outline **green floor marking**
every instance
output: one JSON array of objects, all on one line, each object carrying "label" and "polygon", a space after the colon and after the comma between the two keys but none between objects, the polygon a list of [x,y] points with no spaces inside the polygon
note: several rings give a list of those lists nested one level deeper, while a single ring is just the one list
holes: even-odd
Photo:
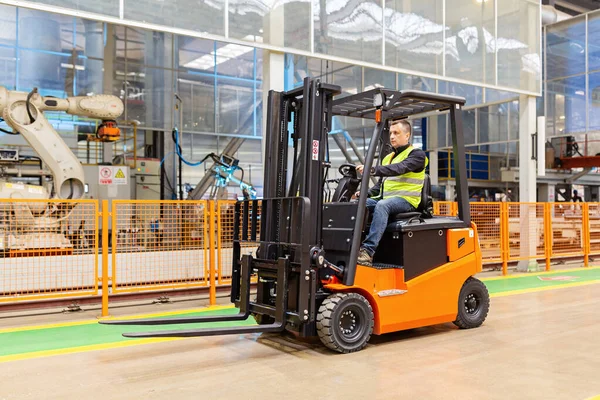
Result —
[{"label": "green floor marking", "polygon": [[[122,337],[122,332],[133,332],[184,329],[191,329],[201,327],[217,327],[251,325],[255,324],[254,319],[250,318],[246,321],[227,322],[198,324],[185,324],[154,326],[127,326],[90,324],[0,333],[0,357],[35,352],[75,348],[92,345],[116,343],[137,340]],[[508,279],[483,281],[491,294],[528,289],[558,286],[570,283],[595,282],[600,283],[600,268],[587,270],[565,271],[547,274],[536,274]],[[204,315],[235,314],[239,311],[233,308],[216,310],[172,315],[164,318],[169,318],[186,315]]]},{"label": "green floor marking", "polygon": [[570,283],[575,283],[600,281],[600,269],[588,269],[590,270],[564,271],[547,274],[534,274],[516,278],[493,280],[487,281],[483,280],[490,294],[494,294],[511,291],[547,287],[558,286]]},{"label": "green floor marking", "polygon": [[[254,320],[251,318],[246,321],[206,323],[202,324],[184,324],[153,326],[129,326],[90,324],[76,326],[58,327],[25,331],[8,332],[0,334],[0,356],[62,349],[101,344],[136,340],[129,338],[124,338],[121,333],[128,332],[155,331],[164,330],[202,328],[248,325],[255,325]],[[180,315],[199,315],[203,316],[225,314],[236,314],[239,310],[233,308],[197,313],[184,313]],[[175,316],[164,317],[169,319]]]}]

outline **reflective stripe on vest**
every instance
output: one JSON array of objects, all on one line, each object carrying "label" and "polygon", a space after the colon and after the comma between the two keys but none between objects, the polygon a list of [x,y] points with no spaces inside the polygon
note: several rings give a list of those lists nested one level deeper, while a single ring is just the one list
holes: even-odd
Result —
[{"label": "reflective stripe on vest", "polygon": [[[394,197],[401,197],[408,201],[413,207],[418,208],[421,200],[421,192],[423,187],[425,176],[425,168],[420,172],[409,172],[399,176],[385,178],[383,185],[383,199]],[[388,154],[382,162],[383,166],[404,161],[407,158],[414,148],[410,146],[392,159],[394,153]],[[426,156],[425,161],[425,167],[429,164]]]}]

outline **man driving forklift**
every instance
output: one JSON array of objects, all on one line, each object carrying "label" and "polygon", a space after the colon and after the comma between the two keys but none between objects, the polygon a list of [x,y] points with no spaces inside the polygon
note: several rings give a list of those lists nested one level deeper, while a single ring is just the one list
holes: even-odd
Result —
[{"label": "man driving forklift", "polygon": [[[388,224],[389,216],[400,213],[414,212],[419,205],[425,177],[425,169],[428,164],[428,160],[424,151],[411,146],[410,141],[412,134],[411,124],[405,119],[391,122],[389,130],[390,143],[393,149],[383,160],[380,166],[371,167],[370,175],[380,177],[378,183],[369,190],[366,206],[373,215],[372,221],[369,232],[361,247],[358,258],[358,264],[369,265],[373,262],[373,256]],[[356,167],[358,172],[362,174],[364,169],[363,164]],[[361,194],[357,191],[356,196]]]}]

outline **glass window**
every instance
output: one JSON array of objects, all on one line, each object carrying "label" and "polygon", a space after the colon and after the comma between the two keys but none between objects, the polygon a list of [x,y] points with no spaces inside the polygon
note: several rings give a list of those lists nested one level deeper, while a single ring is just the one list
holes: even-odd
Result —
[{"label": "glass window", "polygon": [[214,75],[215,67],[215,43],[214,41],[182,36],[178,36],[178,64],[179,68],[208,72]]},{"label": "glass window", "polygon": [[396,88],[396,74],[392,72],[384,71],[379,70],[370,68],[364,68],[364,91],[376,88],[381,87],[388,89],[395,90]]},{"label": "glass window", "polygon": [[5,86],[9,90],[14,90],[16,87],[16,52],[14,48],[8,48],[0,47],[0,85]]},{"label": "glass window", "polygon": [[541,76],[542,66],[540,54],[540,38],[541,34],[540,19],[540,2],[531,0],[502,0],[497,2],[498,19],[497,36],[498,85],[536,92],[541,92]]},{"label": "glass window", "polygon": [[551,132],[546,132],[549,136],[586,130],[586,110],[585,75],[562,79],[547,82],[547,118],[555,128]]},{"label": "glass window", "polygon": [[340,86],[342,90],[342,94],[347,95],[356,94],[363,89],[362,74],[362,68],[358,66],[354,66],[350,64],[346,64],[337,62],[333,62],[333,83]]},{"label": "glass window", "polygon": [[398,76],[398,90],[417,90],[431,92],[435,92],[435,80],[430,78],[426,78],[412,75],[408,75],[399,73]]},{"label": "glass window", "polygon": [[589,126],[588,131],[596,130],[600,130],[600,73],[593,73],[589,75],[589,91],[588,98]]},{"label": "glass window", "polygon": [[466,105],[469,106],[481,104],[483,102],[482,97],[482,89],[481,87],[451,82],[438,81],[438,92],[441,94],[445,94],[457,96],[462,97],[466,99]]},{"label": "glass window", "polygon": [[216,58],[217,72],[220,75],[224,75],[241,78],[253,79],[255,71],[254,70],[255,65],[254,60],[254,47],[242,46],[235,44],[228,44],[217,42]]},{"label": "glass window", "polygon": [[152,31],[136,28],[126,28],[125,44],[126,48],[126,55],[128,62],[133,62],[153,66],[167,68],[172,68],[173,39],[170,33]]},{"label": "glass window", "polygon": [[382,54],[382,23],[383,13],[381,7],[381,1],[370,0],[357,2],[348,0],[330,1],[313,0],[313,7],[315,52],[325,54],[380,64]]},{"label": "glass window", "polygon": [[124,0],[124,15],[125,19],[150,23],[191,30],[218,35],[224,35],[224,0],[171,0],[167,1],[145,0]]},{"label": "glass window", "polygon": [[168,129],[172,127],[171,117],[173,108],[173,71],[155,68],[146,67],[138,64],[128,64],[125,79],[125,84],[127,119],[140,121],[143,126]]},{"label": "glass window", "polygon": [[177,74],[177,85],[178,95],[182,98],[183,120],[183,129],[188,131],[201,132],[215,132],[215,80],[213,75],[201,74],[197,74],[180,71]]},{"label": "glass window", "polygon": [[600,13],[589,13],[588,16],[588,65],[589,71],[594,71],[600,69],[600,49],[595,45],[600,42]]},{"label": "glass window", "polygon": [[267,43],[278,46],[294,48],[309,51],[310,47],[309,37],[310,2],[306,0],[295,0],[283,2],[269,2],[254,0],[229,0],[229,33],[230,37],[252,42]]},{"label": "glass window", "polygon": [[561,77],[571,76],[585,72],[585,40],[586,36],[585,29],[585,16],[573,18],[558,24],[554,24],[547,27],[546,42],[546,63],[547,79],[551,80]]},{"label": "glass window", "polygon": [[496,90],[492,89],[485,88],[485,101],[488,102],[494,102],[498,101],[503,100],[513,99],[519,96],[519,94],[513,92]]},{"label": "glass window", "polygon": [[75,95],[84,96],[94,94],[104,94],[103,83],[103,69],[104,63],[102,60],[88,59],[79,59],[77,64],[76,75],[76,90]]},{"label": "glass window", "polygon": [[263,89],[262,82],[256,82],[256,95],[255,99],[256,109],[255,111],[256,115],[256,127],[255,136],[264,136],[263,127]]},{"label": "glass window", "polygon": [[494,10],[496,0],[474,2],[461,0],[446,0],[446,21],[447,29],[445,46],[446,50],[446,76],[464,79],[477,82],[490,83],[495,84],[495,42],[494,37],[495,33]]},{"label": "glass window", "polygon": [[25,9],[19,8],[19,14],[18,44],[20,48],[35,49],[56,52],[63,52],[70,56],[72,52],[74,40],[73,17],[71,17],[34,10]]},{"label": "glass window", "polygon": [[19,75],[17,85],[17,89],[23,91],[29,91],[37,86],[44,95],[53,95],[57,97],[65,97],[65,95],[72,94],[74,70],[71,57],[29,50],[19,50],[18,54],[19,60]]},{"label": "glass window", "polygon": [[417,71],[443,75],[442,67],[443,17],[442,12],[443,0],[385,0],[385,65]]},{"label": "glass window", "polygon": [[493,106],[482,107],[478,109],[479,138],[478,143],[483,143],[504,141],[508,140],[508,114],[506,105],[491,105]]},{"label": "glass window", "polygon": [[31,0],[32,2],[39,3],[82,11],[95,13],[119,17],[119,0],[104,0],[100,1],[78,0]]},{"label": "glass window", "polygon": [[80,19],[76,18],[75,46],[77,54],[100,59],[104,58],[104,24],[100,22]]},{"label": "glass window", "polygon": [[254,135],[253,125],[254,121],[254,88],[253,84],[227,79],[219,79],[218,84],[218,117],[217,132],[231,134]]},{"label": "glass window", "polygon": [[519,119],[520,121],[519,112],[519,101],[513,101],[508,104],[509,122],[509,140],[519,140]]},{"label": "glass window", "polygon": [[0,5],[0,25],[2,28],[0,31],[0,44],[5,45],[16,45],[16,34],[17,30],[16,17],[17,13],[16,12],[17,8],[12,6]]}]

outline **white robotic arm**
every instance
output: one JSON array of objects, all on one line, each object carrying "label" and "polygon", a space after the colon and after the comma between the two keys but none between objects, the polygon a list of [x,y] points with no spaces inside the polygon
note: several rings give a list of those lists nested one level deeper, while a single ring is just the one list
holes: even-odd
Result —
[{"label": "white robotic arm", "polygon": [[30,93],[10,91],[0,85],[0,110],[5,121],[13,130],[20,133],[38,154],[51,171],[54,179],[55,196],[62,199],[77,199],[82,197],[84,193],[84,173],[80,162],[67,145],[44,116],[42,111],[65,111],[69,114],[112,121],[119,117],[124,109],[123,103],[119,98],[109,95],[99,95],[84,97],[71,97],[64,99],[49,97],[42,97],[35,89]]}]

